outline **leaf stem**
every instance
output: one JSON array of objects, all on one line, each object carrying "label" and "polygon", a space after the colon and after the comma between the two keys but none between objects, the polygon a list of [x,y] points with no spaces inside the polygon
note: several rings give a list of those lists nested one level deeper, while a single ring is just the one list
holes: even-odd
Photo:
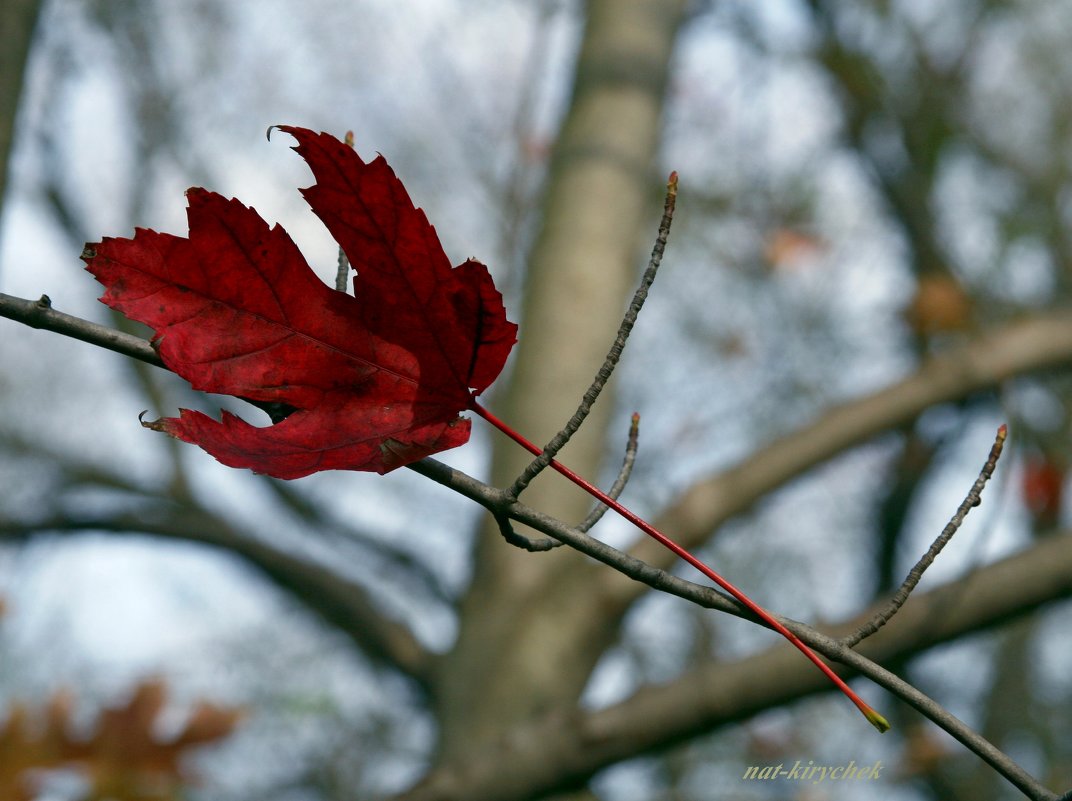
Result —
[{"label": "leaf stem", "polygon": [[[869,706],[824,662],[804,643],[773,616],[750,598],[745,593],[653,526],[566,466],[553,459],[548,464],[555,470],[617,513],[680,558],[695,568],[736,599],[766,624],[784,637],[797,648],[823,672],[853,703],[876,729],[883,733],[890,728],[885,718]],[[470,400],[470,409],[529,452],[539,456],[543,451],[480,404],[474,396]]]}]

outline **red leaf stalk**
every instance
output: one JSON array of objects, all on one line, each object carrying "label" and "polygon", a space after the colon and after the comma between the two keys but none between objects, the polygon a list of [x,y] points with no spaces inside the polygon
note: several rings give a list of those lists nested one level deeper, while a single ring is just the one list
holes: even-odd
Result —
[{"label": "red leaf stalk", "polygon": [[[691,565],[736,599],[753,613],[797,648],[823,672],[852,702],[875,728],[883,733],[889,729],[889,724],[884,717],[868,705],[824,662],[811,649],[774,617],[733,584],[688,551],[643,519],[563,464],[552,458],[549,466],[617,513],[677,556]],[[531,453],[538,457],[543,451],[481,405],[474,396],[470,403],[470,409]]]}]

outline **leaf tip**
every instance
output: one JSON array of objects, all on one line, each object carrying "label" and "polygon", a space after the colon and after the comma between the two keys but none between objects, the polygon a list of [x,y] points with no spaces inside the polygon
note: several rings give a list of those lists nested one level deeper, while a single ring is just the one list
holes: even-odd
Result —
[{"label": "leaf tip", "polygon": [[144,410],[137,416],[141,427],[164,433],[171,433],[168,429],[166,417],[155,420],[147,421],[143,418],[148,414],[148,410]]}]

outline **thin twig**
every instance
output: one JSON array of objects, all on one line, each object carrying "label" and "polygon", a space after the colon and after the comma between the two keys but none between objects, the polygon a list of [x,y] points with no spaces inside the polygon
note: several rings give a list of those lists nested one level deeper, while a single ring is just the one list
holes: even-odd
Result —
[{"label": "thin twig", "polygon": [[787,627],[828,658],[846,665],[884,688],[918,711],[960,742],[1033,801],[1054,801],[1056,795],[996,746],[919,689],[838,641],[799,623],[789,625],[794,621],[783,621]]},{"label": "thin twig", "polygon": [[[638,446],[638,431],[640,415],[634,412],[632,416],[624,457],[618,476],[607,494],[611,498],[617,500],[629,479],[635,462]],[[583,532],[589,531],[603,516],[609,507],[602,503],[597,503],[587,517],[578,527]]]},{"label": "thin twig", "polygon": [[[31,327],[56,332],[130,357],[160,368],[168,369],[151,343],[139,337],[55,310],[48,296],[44,294],[37,302],[0,293],[0,316],[20,322]],[[241,399],[265,411],[275,424],[284,419],[294,410],[289,405],[276,402],[262,401],[241,397]]]},{"label": "thin twig", "polygon": [[899,611],[919,582],[923,574],[962,525],[971,509],[981,504],[981,494],[994,471],[1001,454],[1007,434],[1007,426],[1003,423],[999,428],[987,460],[974,484],[952,518],[924,555],[910,571],[902,585],[894,594],[887,605],[856,631],[841,640],[849,648],[855,647],[859,642],[875,633]]},{"label": "thin twig", "polygon": [[[624,457],[619,473],[606,495],[616,500],[620,495],[629,479],[635,462],[638,445],[638,432],[640,416],[637,412],[632,417]],[[553,538],[537,539],[517,533],[507,516],[494,515],[497,524],[504,538],[508,543],[532,552],[550,550],[565,544],[561,541]],[[605,504],[597,502],[587,517],[577,528],[583,532],[589,531],[603,516],[609,507]]]},{"label": "thin twig", "polygon": [[335,282],[335,289],[340,292],[346,293],[348,288],[348,280],[350,265],[343,248],[340,246],[338,250],[337,272]]},{"label": "thin twig", "polygon": [[[654,589],[670,593],[703,606],[750,619],[755,619],[742,605],[714,589],[681,579],[614,548],[562,522],[524,506],[505,492],[486,485],[432,458],[426,458],[407,467],[481,504],[495,515],[522,522]],[[917,690],[851,649],[842,641],[834,640],[801,623],[780,617],[783,624],[802,640],[833,660],[843,662],[905,700],[959,740],[1033,800],[1058,801],[1057,795],[1046,788],[986,740]],[[35,303],[0,293],[0,315],[36,327],[55,331],[160,366],[159,359],[148,342],[51,310],[47,297]],[[1066,793],[1059,801],[1072,801],[1072,793]],[[977,492],[970,500],[969,510],[978,500]]]},{"label": "thin twig", "polygon": [[[787,629],[765,609],[729,580],[664,533],[556,459],[552,459],[549,465],[560,474],[592,496],[610,507],[619,515],[676,556],[686,562],[739,601],[781,635],[796,648],[837,686],[881,734],[889,730],[889,723],[880,713],[871,707],[804,643]],[[541,449],[473,399],[470,404],[471,409],[504,434],[535,455],[541,454]],[[510,495],[504,492],[504,496],[509,499]]]},{"label": "thin twig", "polygon": [[[565,543],[576,550],[655,590],[668,593],[705,607],[728,613],[767,626],[740,603],[713,588],[680,578],[644,562],[550,516],[537,511],[510,497],[503,491],[485,484],[429,456],[406,467],[482,505],[495,515],[518,521]],[[928,696],[839,640],[824,634],[801,622],[775,615],[776,619],[802,641],[831,660],[841,663],[867,677],[916,709],[958,740],[1028,797],[1037,801],[1057,801],[1057,795],[1044,786],[1007,755]]]},{"label": "thin twig", "polygon": [[532,538],[521,534],[515,530],[509,517],[499,513],[492,513],[494,518],[505,541],[510,544],[530,552],[545,552],[565,544],[563,542],[550,537],[539,539]]},{"label": "thin twig", "polygon": [[164,367],[162,360],[149,342],[136,336],[57,311],[52,308],[50,299],[45,294],[36,302],[0,293],[0,316],[21,322],[31,327],[55,332],[129,356],[155,366]]},{"label": "thin twig", "polygon": [[675,208],[678,180],[676,172],[672,172],[668,181],[663,213],[657,237],[648,266],[635,293],[632,301],[621,323],[614,341],[605,360],[585,394],[577,410],[562,430],[551,439],[537,458],[527,466],[506,492],[515,499],[541,471],[545,469],[583,423],[616,366],[659,268],[667,241]]},{"label": "thin twig", "polygon": [[[338,247],[338,255],[337,270],[335,282],[335,289],[340,292],[347,293],[350,264],[346,255],[341,245]],[[347,131],[344,139],[344,143],[351,148],[354,148],[354,136],[353,131]]]}]

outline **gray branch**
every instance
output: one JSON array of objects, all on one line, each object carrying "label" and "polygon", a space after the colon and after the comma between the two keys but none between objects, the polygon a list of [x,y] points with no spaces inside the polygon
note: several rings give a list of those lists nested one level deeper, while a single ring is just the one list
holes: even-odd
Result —
[{"label": "gray branch", "polygon": [[[644,585],[698,604],[761,623],[735,601],[709,587],[688,582],[591,537],[587,533],[524,505],[507,492],[489,486],[429,457],[409,465],[411,469],[486,507],[496,518],[518,521],[593,558]],[[961,392],[999,380],[1016,372],[1072,359],[1072,317],[1062,315],[1019,324],[1010,336],[1017,341],[1018,369],[1009,368],[1009,352],[994,354],[981,362],[967,358],[955,375],[960,384],[949,385],[950,357],[935,360],[914,376],[891,390],[898,397],[906,385],[931,392],[916,393],[911,399],[916,405],[939,390],[949,395],[957,385]],[[805,643],[834,661],[841,661],[903,699],[967,746],[1033,801],[1056,801],[1057,797],[1000,751],[922,693],[891,674],[860,653],[802,623],[779,617],[780,621]],[[48,303],[36,303],[0,295],[0,315],[67,334],[139,358],[145,358],[144,348],[101,327],[51,310]],[[754,671],[746,671],[749,690],[740,692],[733,713],[723,719],[724,723],[801,695],[820,691],[827,686],[821,675],[812,670],[800,672],[795,653],[782,648],[769,659],[791,659],[779,673],[777,683],[758,699],[755,690],[758,685]],[[1036,547],[1032,553],[1046,549],[1050,561],[1037,566],[1039,570],[1061,564],[1061,571],[1049,583],[1041,576],[1033,576],[1027,587],[1020,590],[1014,602],[986,620],[988,624],[1014,613],[1044,588],[1052,591],[1036,604],[1072,593],[1072,554],[1066,542],[1052,540]],[[554,779],[529,777],[528,792],[534,787],[553,789],[573,779],[570,766],[582,753],[588,761],[606,751],[584,741],[570,755],[541,755],[535,764],[541,772],[554,771]],[[460,797],[434,789],[443,780],[449,789],[457,779],[452,772],[440,770],[430,775],[409,799],[443,799]],[[681,730],[658,742],[664,743],[696,733],[689,727],[710,685],[686,696],[690,706]],[[486,797],[500,799],[522,797],[502,793],[500,787],[487,796],[470,787],[481,776],[470,765],[462,772],[470,786],[461,796],[471,801]],[[993,609],[986,596],[966,601],[972,592],[961,586],[959,607],[981,615]],[[923,647],[928,634],[944,630],[946,639],[959,633],[947,620],[943,626],[916,625],[917,649]],[[575,737],[586,732],[610,709],[587,715],[587,725],[570,724],[564,733]],[[517,760],[517,740],[511,735],[510,784],[526,776]],[[639,753],[633,740],[629,752],[611,755],[585,769],[585,776],[614,761]],[[887,403],[891,389],[846,407],[859,413],[867,403]],[[975,356],[979,347],[996,342],[991,335],[952,356]],[[647,737],[658,730],[649,712],[642,723]],[[689,684],[682,679],[664,689],[677,694]],[[1024,352],[1024,331],[1040,350]],[[614,740],[615,727],[608,727],[598,739],[604,741]],[[830,414],[813,427],[818,431],[826,430],[831,418]],[[663,725],[675,718],[667,709],[659,713]],[[817,433],[805,430],[796,435],[807,440]],[[787,673],[800,674],[795,684],[786,679]],[[863,421],[849,435],[859,436]],[[495,774],[501,776],[501,762],[496,763]],[[570,736],[558,736],[560,742],[570,742]],[[834,443],[844,443],[844,436],[837,436]],[[997,572],[995,567],[980,572]],[[870,429],[873,420],[862,428]]]},{"label": "gray branch", "polygon": [[159,356],[148,341],[87,320],[52,309],[50,298],[45,294],[36,302],[0,293],[0,316],[14,320],[34,328],[48,330],[104,348],[159,367],[165,367]]},{"label": "gray branch", "polygon": [[926,552],[909,572],[901,586],[890,599],[889,603],[862,626],[842,640],[842,644],[850,648],[876,632],[897,614],[919,582],[925,572],[959,529],[970,511],[981,504],[981,494],[994,471],[1003,448],[1006,436],[1006,427],[1001,425],[987,460],[974,484],[952,518]]},{"label": "gray branch", "polygon": [[[621,703],[598,711],[559,711],[510,732],[497,747],[484,749],[463,763],[444,765],[430,773],[418,786],[393,801],[520,801],[575,786],[611,764],[659,750],[801,698],[831,690],[829,683],[781,642],[763,653],[732,663],[711,662],[693,670],[669,684],[646,686]],[[827,635],[784,617],[780,620],[812,648],[849,668],[845,675],[862,674],[920,712],[967,746],[1032,801],[1056,801],[1060,798],[987,741],[924,694],[876,664],[877,660],[904,660],[935,645],[1003,623],[1059,599],[1072,597],[1072,534],[1048,540],[930,592],[914,596],[893,624],[862,645],[860,654],[837,641],[870,616],[870,611]],[[648,584],[698,604],[745,616],[741,610],[730,609],[734,602],[707,588],[670,576]],[[951,609],[956,610],[937,619],[935,611]]]},{"label": "gray branch", "polygon": [[[680,545],[690,549],[706,541],[722,523],[751,507],[758,499],[811,468],[887,430],[909,422],[927,408],[977,392],[1024,373],[1072,365],[1072,313],[1066,310],[1034,316],[987,332],[926,361],[905,379],[870,395],[830,407],[816,419],[797,430],[762,447],[736,465],[696,482],[653,522],[660,530],[673,532]],[[654,544],[642,539],[631,553],[655,565],[668,566],[674,558]],[[631,603],[632,598],[621,598],[623,604]]]},{"label": "gray branch", "polygon": [[513,497],[517,497],[539,473],[546,468],[582,425],[612,374],[619,361],[625,346],[658,272],[667,242],[675,208],[678,182],[677,174],[673,172],[667,185],[664,208],[657,236],[648,265],[631,302],[620,324],[615,338],[604,360],[592,382],[584,394],[578,408],[562,430],[557,433],[545,446],[542,453],[525,468],[507,491]]}]

